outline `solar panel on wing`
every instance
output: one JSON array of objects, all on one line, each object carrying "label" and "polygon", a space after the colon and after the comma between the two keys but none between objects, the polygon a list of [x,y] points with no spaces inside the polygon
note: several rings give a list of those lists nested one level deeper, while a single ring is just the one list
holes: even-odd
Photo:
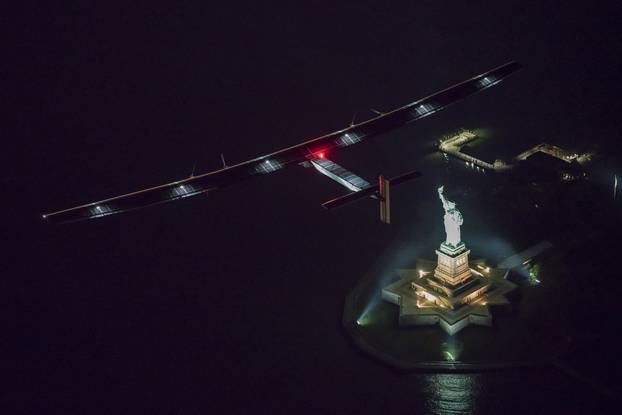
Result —
[{"label": "solar panel on wing", "polygon": [[[307,160],[309,155],[355,144],[372,137],[401,127],[408,123],[432,114],[474,93],[494,85],[512,73],[520,69],[521,65],[516,62],[510,62],[501,66],[394,110],[338,131],[266,155],[215,171],[194,176],[185,179],[66,209],[42,215],[43,218],[51,222],[64,222],[95,218],[200,194],[222,188],[248,178],[277,171],[291,165],[297,165]],[[104,211],[98,211],[97,206],[101,207]]]}]

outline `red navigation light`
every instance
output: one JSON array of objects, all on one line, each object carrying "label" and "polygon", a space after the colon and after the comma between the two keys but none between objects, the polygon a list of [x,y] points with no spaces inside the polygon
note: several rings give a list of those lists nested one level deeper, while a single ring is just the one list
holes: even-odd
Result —
[{"label": "red navigation light", "polygon": [[325,159],[325,153],[322,151],[321,151],[317,153],[317,157],[321,159]]}]

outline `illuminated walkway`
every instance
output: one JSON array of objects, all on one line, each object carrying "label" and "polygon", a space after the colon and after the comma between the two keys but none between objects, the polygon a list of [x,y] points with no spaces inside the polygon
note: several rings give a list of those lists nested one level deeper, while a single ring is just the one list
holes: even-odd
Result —
[{"label": "illuminated walkway", "polygon": [[465,161],[468,166],[481,168],[485,170],[502,171],[509,169],[514,166],[508,164],[501,160],[497,160],[493,163],[489,163],[464,153],[461,150],[464,145],[477,139],[477,135],[468,130],[464,130],[459,133],[442,140],[439,146],[439,150],[447,154]]},{"label": "illuminated walkway", "polygon": [[550,155],[568,163],[575,159],[579,158],[579,155],[563,149],[559,147],[546,143],[542,143],[531,148],[516,156],[516,160],[520,161],[525,160],[530,156],[538,152],[541,152]]},{"label": "illuminated walkway", "polygon": [[526,160],[531,156],[537,153],[544,153],[570,164],[574,159],[582,163],[590,160],[591,154],[578,154],[547,143],[542,143],[532,147],[514,157],[514,162],[510,163],[497,159],[492,163],[487,162],[462,152],[462,148],[467,144],[479,138],[474,132],[467,130],[463,130],[458,133],[442,139],[439,145],[439,150],[444,153],[462,160],[469,166],[473,168],[478,167],[484,170],[501,171],[505,171],[514,167],[518,163]]}]

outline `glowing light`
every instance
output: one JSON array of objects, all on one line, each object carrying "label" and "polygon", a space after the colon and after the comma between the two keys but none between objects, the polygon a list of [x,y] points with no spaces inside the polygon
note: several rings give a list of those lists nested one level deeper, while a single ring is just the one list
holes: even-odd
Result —
[{"label": "glowing light", "polygon": [[357,326],[366,326],[369,322],[368,316],[367,312],[364,312],[356,321]]},{"label": "glowing light", "polygon": [[270,173],[280,169],[284,166],[278,161],[273,159],[266,159],[259,163],[256,167],[256,171],[260,173]]},{"label": "glowing light", "polygon": [[529,270],[529,274],[528,279],[529,277],[529,283],[532,285],[537,285],[541,283],[541,282],[538,277],[539,272],[540,268],[538,264],[534,264]]},{"label": "glowing light", "polygon": [[423,292],[423,297],[429,301],[434,302],[438,298],[432,295],[427,292]]},{"label": "glowing light", "polygon": [[452,362],[456,360],[452,353],[448,351],[444,351],[445,359],[448,361],[452,361]]},{"label": "glowing light", "polygon": [[95,205],[94,207],[90,209],[90,214],[94,217],[100,217],[114,213],[112,209],[109,206],[105,205]]},{"label": "glowing light", "polygon": [[178,186],[171,189],[171,197],[178,198],[182,198],[186,197],[191,196],[197,193],[198,189],[196,188],[192,185],[183,185],[183,184]]},{"label": "glowing light", "polygon": [[431,114],[436,111],[436,104],[432,103],[424,103],[426,104],[421,104],[414,109],[414,111],[413,115],[416,117],[420,118]]},{"label": "glowing light", "polygon": [[474,269],[470,268],[472,269],[470,269],[472,273],[474,273],[479,276],[482,276],[483,278],[484,275],[478,271]]},{"label": "glowing light", "polygon": [[347,133],[346,133],[341,136],[336,140],[336,144],[343,147],[355,144],[361,141],[361,137],[355,133],[351,132]]},{"label": "glowing light", "polygon": [[493,85],[499,82],[501,80],[491,76],[486,76],[479,80],[479,84],[480,88],[485,88]]},{"label": "glowing light", "polygon": [[418,300],[417,300],[416,304],[418,308],[434,308],[435,306],[428,303],[424,303]]},{"label": "glowing light", "polygon": [[490,267],[486,267],[482,265],[478,264],[477,267],[479,269],[483,271],[484,272],[489,273],[490,271]]},{"label": "glowing light", "polygon": [[441,351],[443,356],[446,361],[453,362],[458,361],[463,348],[462,343],[457,341],[453,338],[449,338],[447,342],[443,342],[441,345]]},{"label": "glowing light", "polygon": [[325,153],[322,151],[317,153],[317,157],[321,159],[325,159]]}]

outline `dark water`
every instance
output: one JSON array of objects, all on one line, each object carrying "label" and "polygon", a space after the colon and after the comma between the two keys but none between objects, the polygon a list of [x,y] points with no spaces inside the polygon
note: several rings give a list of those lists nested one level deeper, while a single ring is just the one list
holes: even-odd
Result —
[{"label": "dark water", "polygon": [[[615,351],[615,290],[584,290],[590,294],[589,315],[572,314],[574,325],[592,334],[592,342],[579,343],[568,361],[596,383],[553,368],[466,374],[400,374],[358,352],[340,327],[344,296],[390,246],[398,263],[420,255],[442,237],[442,222],[434,187],[445,183],[463,211],[471,249],[496,260],[543,236],[522,225],[511,200],[491,207],[477,202],[491,182],[457,163],[449,165],[431,151],[434,140],[461,127],[484,129],[489,137],[480,150],[505,159],[542,140],[578,149],[591,145],[607,156],[593,182],[604,188],[622,165],[619,150],[620,42],[619,16],[612,5],[538,3],[531,8],[521,1],[495,4],[404,2],[390,10],[378,3],[296,4],[274,10],[264,4],[157,4],[40,6],[7,13],[9,81],[3,84],[10,99],[2,180],[8,202],[4,205],[3,240],[9,242],[3,264],[7,350],[3,355],[11,383],[2,398],[11,413],[375,413],[392,411],[418,413],[594,413],[613,404],[597,385],[605,383],[617,391]],[[242,184],[215,195],[93,222],[60,227],[44,226],[38,218],[44,212],[188,175],[196,161],[200,172],[218,167],[221,151],[233,163],[345,126],[355,112],[365,120],[368,108],[388,110],[511,59],[522,62],[526,69],[506,82],[407,128],[330,157],[367,178],[421,168],[425,178],[394,191],[394,227],[377,223],[377,206],[364,202],[333,213],[323,212],[319,204],[342,193],[342,189],[305,169],[293,169]],[[582,303],[581,289],[603,279],[604,267],[568,283],[577,303]],[[599,241],[569,256],[595,256]],[[608,244],[615,237],[604,233],[599,243]],[[605,280],[610,288],[615,272],[610,268]]]}]

